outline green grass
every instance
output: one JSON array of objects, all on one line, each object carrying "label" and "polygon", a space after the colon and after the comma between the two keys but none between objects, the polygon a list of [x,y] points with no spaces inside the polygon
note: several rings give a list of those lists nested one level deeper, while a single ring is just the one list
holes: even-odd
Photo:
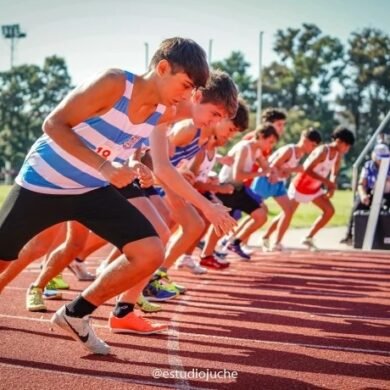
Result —
[{"label": "green grass", "polygon": [[[342,190],[344,191],[336,191],[334,196],[331,201],[335,208],[335,214],[326,227],[345,226],[347,224],[352,207],[352,191]],[[307,204],[301,204],[294,215],[292,222],[291,227],[298,228],[309,227],[318,216],[320,214],[320,210],[316,206],[311,203]],[[271,217],[279,213],[280,208],[272,198],[266,201]]]},{"label": "green grass", "polygon": [[2,205],[11,188],[11,186],[5,185],[0,185],[0,206]]},{"label": "green grass", "polygon": [[[352,191],[336,191],[332,201],[336,211],[334,216],[327,226],[346,226],[352,207]],[[293,218],[291,227],[300,228],[310,226],[319,214],[319,209],[312,204],[304,204],[299,206]],[[280,208],[273,199],[265,201],[269,209],[271,217],[279,213]],[[11,186],[0,185],[0,206],[2,204],[9,191]]]}]

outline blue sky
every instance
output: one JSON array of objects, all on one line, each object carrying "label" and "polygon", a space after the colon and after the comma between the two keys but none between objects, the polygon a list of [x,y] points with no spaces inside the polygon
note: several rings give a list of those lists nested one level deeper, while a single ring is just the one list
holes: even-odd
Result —
[{"label": "blue sky", "polygon": [[[260,30],[264,31],[264,42],[263,61],[265,65],[275,59],[272,49],[275,31],[291,27],[299,27],[303,22],[316,23],[324,32],[346,41],[351,32],[368,26],[379,28],[390,34],[388,18],[390,14],[390,0],[269,0],[196,0],[192,1],[184,0],[66,0],[0,0],[0,25],[19,23],[28,38],[18,41],[15,64],[28,63],[42,64],[45,57],[56,54],[65,58],[74,83],[78,83],[95,73],[109,67],[124,68],[137,73],[143,73],[145,66],[145,41],[149,44],[150,54],[154,51],[162,39],[175,35],[189,37],[197,41],[208,51],[209,39],[213,40],[212,60],[224,59],[234,50],[241,50],[252,65],[250,71],[255,76],[258,70],[258,36]],[[9,41],[0,39],[0,71],[9,68],[10,56]]]}]

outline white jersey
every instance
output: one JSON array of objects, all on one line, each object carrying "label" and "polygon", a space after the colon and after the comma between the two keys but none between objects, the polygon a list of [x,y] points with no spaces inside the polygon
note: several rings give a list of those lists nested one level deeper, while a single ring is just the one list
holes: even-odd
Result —
[{"label": "white jersey", "polygon": [[301,159],[297,157],[296,152],[296,146],[293,144],[289,144],[283,146],[279,148],[270,156],[268,160],[270,164],[277,160],[280,156],[284,154],[290,149],[292,150],[291,156],[290,156],[289,160],[284,163],[281,168],[296,168],[299,164],[300,160]]},{"label": "white jersey", "polygon": [[[254,155],[250,146],[253,141],[249,140],[242,140],[234,145],[232,149],[228,152],[228,156],[235,157],[242,149],[247,149],[247,153],[246,158],[244,162],[243,169],[246,172],[251,172],[254,164],[261,153],[259,149]],[[219,179],[221,183],[234,183],[233,176],[233,170],[232,166],[228,166],[224,165],[219,174]]]},{"label": "white jersey", "polygon": [[[85,163],[63,149],[48,135],[44,134],[33,144],[18,175],[15,180],[17,184],[29,190],[40,193],[53,194],[79,194],[110,185],[99,171]],[[165,106],[158,105],[155,112],[141,124],[133,124],[128,117],[128,108],[131,103],[131,98],[135,77],[131,72],[124,72],[126,76],[124,93],[109,111],[99,116],[92,117],[77,125],[72,129],[75,133],[86,146],[109,161],[115,161],[122,164],[134,153],[136,149],[148,143],[148,138],[158,120],[165,110]]]},{"label": "white jersey", "polygon": [[214,166],[216,161],[216,153],[215,149],[214,149],[212,158],[210,159],[208,155],[208,151],[206,149],[205,151],[205,155],[203,160],[199,168],[199,172],[197,177],[196,180],[203,183],[207,182],[209,175],[210,172]]}]

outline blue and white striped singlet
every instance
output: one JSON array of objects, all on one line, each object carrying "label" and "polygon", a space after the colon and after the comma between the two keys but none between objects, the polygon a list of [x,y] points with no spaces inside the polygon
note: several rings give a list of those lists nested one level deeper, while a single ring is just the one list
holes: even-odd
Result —
[{"label": "blue and white striped singlet", "polygon": [[198,152],[201,148],[199,144],[200,135],[201,133],[201,129],[197,129],[197,131],[192,141],[188,145],[182,146],[176,146],[174,156],[170,157],[170,161],[172,165],[177,166],[181,161],[186,160],[191,160]]},{"label": "blue and white striped singlet", "polygon": [[[103,187],[109,184],[98,171],[65,151],[49,137],[45,133],[34,143],[26,157],[21,170],[15,180],[18,185],[35,192],[50,194],[78,194],[87,192],[97,188]],[[79,136],[86,146],[110,161],[125,163],[135,150],[148,142],[148,138],[158,120],[165,110],[165,106],[159,104],[154,113],[142,124],[132,124],[128,116],[128,111],[134,84],[135,76],[125,70],[126,80],[125,90],[122,96],[109,111],[100,116],[90,118],[74,127],[74,132]]]}]

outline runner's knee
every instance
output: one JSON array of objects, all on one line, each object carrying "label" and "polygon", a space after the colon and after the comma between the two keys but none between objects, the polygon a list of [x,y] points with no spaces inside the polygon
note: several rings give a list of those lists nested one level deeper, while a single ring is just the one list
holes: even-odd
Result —
[{"label": "runner's knee", "polygon": [[144,240],[141,245],[137,245],[136,247],[131,243],[123,248],[123,252],[129,261],[135,262],[152,273],[155,270],[161,266],[164,260],[164,247],[161,240],[156,237],[152,237]]}]

